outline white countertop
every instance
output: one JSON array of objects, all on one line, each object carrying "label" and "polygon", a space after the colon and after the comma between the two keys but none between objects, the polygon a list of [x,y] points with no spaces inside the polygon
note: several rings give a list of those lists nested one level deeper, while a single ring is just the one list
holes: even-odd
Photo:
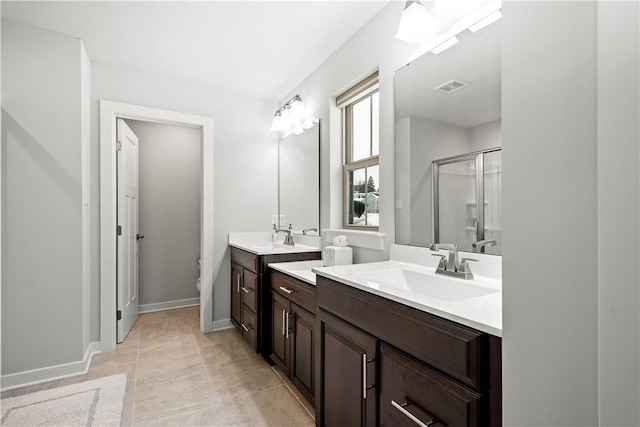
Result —
[{"label": "white countertop", "polygon": [[316,283],[316,274],[311,270],[314,268],[322,267],[322,260],[310,260],[308,261],[300,261],[276,263],[269,263],[269,267],[303,281],[314,286]]},{"label": "white countertop", "polygon": [[[380,262],[329,267],[315,267],[311,269],[316,274],[353,287],[447,319],[499,337],[502,337],[502,281],[498,270],[494,274],[480,275],[488,266],[495,272],[494,266],[499,265],[501,270],[501,259],[480,254],[464,254],[481,260],[470,265],[476,278],[469,280],[434,274],[438,257],[432,257],[430,252],[415,252],[415,250],[429,250],[424,248],[396,248],[396,254],[408,251],[413,252],[413,259],[425,260],[420,265],[394,259],[394,251],[392,246],[392,260]],[[429,286],[426,281],[424,286],[403,286],[392,280],[384,279],[384,276],[391,277],[402,274],[437,283],[434,290],[425,291]],[[480,267],[476,265],[484,262],[486,266]]]},{"label": "white countertop", "polygon": [[265,255],[295,253],[316,252],[320,251],[321,238],[318,236],[311,236],[293,235],[295,246],[283,245],[284,233],[278,233],[278,242],[271,242],[271,232],[239,232],[237,233],[229,233],[229,245],[248,252],[258,255]]}]

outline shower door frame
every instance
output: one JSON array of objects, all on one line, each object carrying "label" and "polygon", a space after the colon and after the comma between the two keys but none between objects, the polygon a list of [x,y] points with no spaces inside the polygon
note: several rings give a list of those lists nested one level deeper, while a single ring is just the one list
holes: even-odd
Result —
[{"label": "shower door frame", "polygon": [[436,160],[432,161],[432,186],[433,201],[432,206],[433,211],[432,214],[433,221],[432,226],[432,231],[434,238],[434,243],[440,243],[439,228],[440,223],[439,206],[440,199],[439,188],[439,168],[442,166],[463,161],[475,160],[475,165],[476,207],[476,241],[480,241],[485,239],[484,191],[484,154],[502,150],[502,147],[495,147],[489,149],[481,150]]}]

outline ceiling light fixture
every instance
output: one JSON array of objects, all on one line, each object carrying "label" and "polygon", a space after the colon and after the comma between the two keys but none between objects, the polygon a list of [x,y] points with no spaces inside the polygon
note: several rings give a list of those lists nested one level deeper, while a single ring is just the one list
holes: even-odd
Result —
[{"label": "ceiling light fixture", "polygon": [[270,129],[277,132],[284,132],[283,138],[291,134],[299,134],[312,127],[316,119],[308,116],[308,114],[304,103],[299,95],[295,95],[290,99],[275,112]]},{"label": "ceiling light fixture", "polygon": [[414,43],[424,38],[428,35],[428,31],[429,17],[426,8],[420,0],[408,0],[402,13],[397,33],[395,37],[400,40]]},{"label": "ceiling light fixture", "polygon": [[479,21],[468,27],[468,30],[474,33],[479,31],[484,28],[497,21],[502,18],[501,10],[497,10]]},{"label": "ceiling light fixture", "polygon": [[438,54],[453,46],[458,43],[458,39],[454,36],[432,49],[429,51],[435,54]]}]

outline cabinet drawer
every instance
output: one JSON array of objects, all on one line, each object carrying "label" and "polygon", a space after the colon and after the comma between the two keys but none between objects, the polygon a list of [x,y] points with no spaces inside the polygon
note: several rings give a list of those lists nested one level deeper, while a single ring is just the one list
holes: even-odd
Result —
[{"label": "cabinet drawer", "polygon": [[273,291],[281,295],[312,313],[315,312],[316,306],[316,291],[314,286],[308,284],[276,271],[272,271],[271,276],[271,287]]},{"label": "cabinet drawer", "polygon": [[455,323],[395,302],[331,280],[317,275],[317,305],[353,324],[358,325],[373,335],[450,375],[462,382],[476,388],[481,388],[484,373],[480,372],[481,368],[482,333]]},{"label": "cabinet drawer", "polygon": [[257,300],[258,280],[258,276],[252,272],[244,269],[243,279],[242,284],[240,289],[242,293],[242,297],[243,303],[253,311],[257,313]]},{"label": "cabinet drawer", "polygon": [[258,255],[252,254],[248,252],[232,247],[231,250],[231,261],[244,267],[258,274],[258,269],[259,265],[258,260]]},{"label": "cabinet drawer", "polygon": [[425,425],[443,425],[449,427],[473,427],[479,425],[479,405],[480,395],[471,390],[452,381],[425,365],[419,362],[388,345],[382,343],[380,347],[380,425],[388,427],[395,426],[415,427],[417,423],[411,418],[414,417]]},{"label": "cabinet drawer", "polygon": [[249,344],[252,348],[256,349],[256,345],[257,343],[256,339],[257,337],[256,333],[257,321],[256,314],[252,311],[245,305],[241,308],[243,309],[242,322],[241,327],[242,331],[241,331],[244,338]]}]

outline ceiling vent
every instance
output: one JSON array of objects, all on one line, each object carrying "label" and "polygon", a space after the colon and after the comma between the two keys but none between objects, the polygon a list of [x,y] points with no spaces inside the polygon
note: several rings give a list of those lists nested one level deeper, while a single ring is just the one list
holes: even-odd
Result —
[{"label": "ceiling vent", "polygon": [[460,90],[470,85],[470,83],[461,80],[453,79],[440,85],[435,87],[434,89],[445,93],[452,93]]}]

